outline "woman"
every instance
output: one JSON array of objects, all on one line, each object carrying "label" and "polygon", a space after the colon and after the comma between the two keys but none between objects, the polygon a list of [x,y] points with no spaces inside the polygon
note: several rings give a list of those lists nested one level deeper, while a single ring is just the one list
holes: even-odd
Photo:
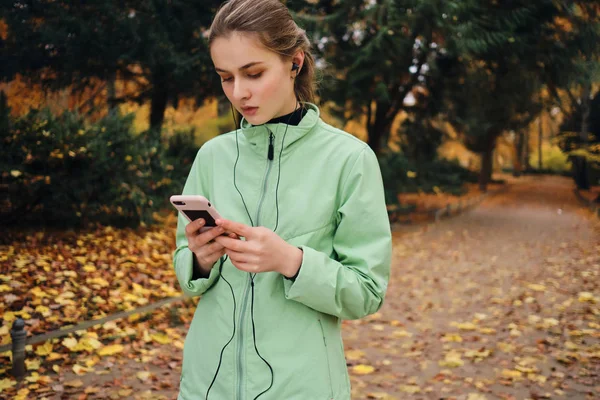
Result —
[{"label": "woman", "polygon": [[350,399],[350,385],[341,336],[341,320],[362,318],[380,309],[388,283],[391,252],[391,234],[385,206],[381,176],[376,156],[364,142],[323,122],[314,103],[315,67],[307,37],[292,19],[288,10],[278,0],[233,0],[224,4],[215,17],[209,33],[210,54],[227,98],[243,117],[240,128],[210,140],[199,150],[182,194],[201,194],[208,198],[224,219],[216,222],[218,226],[200,234],[201,219],[190,223],[179,216],[174,264],[178,280],[186,295],[201,296],[185,342],[179,399],[272,399],[281,400]]}]

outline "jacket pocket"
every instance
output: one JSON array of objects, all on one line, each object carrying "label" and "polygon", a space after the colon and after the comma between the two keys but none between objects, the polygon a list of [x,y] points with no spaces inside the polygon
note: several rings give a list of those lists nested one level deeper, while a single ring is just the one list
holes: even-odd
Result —
[{"label": "jacket pocket", "polygon": [[329,398],[333,400],[334,399],[333,392],[333,387],[331,373],[331,369],[329,355],[327,346],[327,342],[326,338],[321,319],[318,319],[319,325],[323,339],[325,356],[326,357],[327,369],[329,384],[330,393]]}]

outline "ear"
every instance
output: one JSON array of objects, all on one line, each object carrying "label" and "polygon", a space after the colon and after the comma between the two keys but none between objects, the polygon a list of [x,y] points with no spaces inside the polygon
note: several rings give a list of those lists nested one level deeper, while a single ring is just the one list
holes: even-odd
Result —
[{"label": "ear", "polygon": [[295,71],[295,75],[292,77],[296,77],[301,71],[302,70],[305,57],[305,54],[303,50],[298,50],[293,56],[291,61],[299,66],[299,70]]}]

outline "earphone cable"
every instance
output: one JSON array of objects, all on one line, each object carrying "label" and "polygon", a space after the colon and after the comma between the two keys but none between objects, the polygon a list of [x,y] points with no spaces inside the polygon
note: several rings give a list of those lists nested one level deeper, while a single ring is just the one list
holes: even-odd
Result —
[{"label": "earphone cable", "polygon": [[216,371],[210,384],[206,394],[205,399],[208,400],[208,396],[212,387],[216,381],[222,362],[224,352],[226,348],[233,340],[235,336],[236,330],[236,323],[235,319],[236,309],[236,301],[234,291],[232,286],[223,274],[223,266],[228,256],[224,256],[220,261],[219,270],[219,275],[228,285],[231,291],[233,299],[233,331],[231,337],[227,343],[223,347],[220,353],[218,365]]}]

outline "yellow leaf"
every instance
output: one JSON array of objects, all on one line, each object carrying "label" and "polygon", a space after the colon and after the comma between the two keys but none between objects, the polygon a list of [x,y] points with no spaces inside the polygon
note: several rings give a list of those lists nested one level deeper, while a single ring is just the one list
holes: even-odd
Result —
[{"label": "yellow leaf", "polygon": [[58,375],[60,372],[60,367],[57,365],[53,365],[52,367],[53,371],[57,373]]},{"label": "yellow leaf", "polygon": [[467,399],[465,400],[487,400],[487,399],[484,395],[477,393],[469,393]]},{"label": "yellow leaf", "polygon": [[565,347],[569,350],[578,350],[579,348],[580,347],[576,344],[570,341],[566,341],[568,342],[565,342]]},{"label": "yellow leaf", "polygon": [[136,375],[138,379],[139,379],[143,382],[149,379],[151,375],[151,373],[147,371],[139,371]]},{"label": "yellow leaf", "polygon": [[519,371],[513,370],[509,370],[505,369],[502,371],[502,375],[503,377],[512,379],[517,380],[522,378],[522,373]]},{"label": "yellow leaf", "polygon": [[84,375],[88,372],[92,371],[94,369],[84,367],[78,364],[75,364],[72,368],[73,371],[79,376]]},{"label": "yellow leaf", "polygon": [[66,347],[73,351],[73,350],[78,344],[78,343],[77,339],[70,337],[63,339],[62,344]]},{"label": "yellow leaf", "polygon": [[26,359],[25,362],[27,371],[28,370],[38,370],[40,367],[40,361],[39,359],[29,360]]},{"label": "yellow leaf", "polygon": [[49,317],[52,313],[50,309],[47,307],[42,305],[38,305],[35,310],[37,312],[41,314],[45,317]]},{"label": "yellow leaf", "polygon": [[345,353],[348,360],[355,361],[359,360],[365,356],[365,354],[363,351],[359,350],[350,350]]},{"label": "yellow leaf", "polygon": [[59,353],[55,352],[51,352],[46,359],[46,361],[53,361],[58,360],[63,358],[63,356]]},{"label": "yellow leaf", "polygon": [[94,265],[88,264],[84,266],[83,269],[86,272],[94,272],[96,271],[96,267]]},{"label": "yellow leaf", "polygon": [[461,354],[455,351],[451,351],[446,354],[446,355],[444,360],[437,362],[441,366],[452,368],[459,367],[464,365],[464,361],[461,358]]},{"label": "yellow leaf", "polygon": [[39,356],[45,356],[49,355],[52,352],[53,348],[53,344],[48,341],[44,343],[44,344],[37,347],[35,353]]},{"label": "yellow leaf", "polygon": [[8,286],[9,285],[4,284],[0,285],[0,292],[9,292],[13,290]]},{"label": "yellow leaf", "polygon": [[37,382],[40,378],[40,375],[36,372],[34,372],[31,374],[32,375],[25,378],[28,382],[33,383]]},{"label": "yellow leaf", "polygon": [[408,332],[405,330],[395,330],[392,334],[393,337],[397,338],[412,337],[413,335],[412,333]]},{"label": "yellow leaf", "polygon": [[114,344],[114,345],[105,346],[97,351],[97,354],[101,356],[107,356],[116,354],[121,352],[125,349],[122,345],[118,344]]},{"label": "yellow leaf", "polygon": [[15,313],[13,312],[8,311],[4,313],[3,319],[8,322],[11,322],[15,320],[16,318]]},{"label": "yellow leaf", "polygon": [[596,301],[596,300],[593,294],[589,292],[580,292],[579,295],[579,299],[578,297],[579,302],[588,302],[595,303]]},{"label": "yellow leaf", "polygon": [[417,173],[413,171],[407,171],[407,173],[406,174],[408,178],[415,178],[417,175]]},{"label": "yellow leaf", "polygon": [[352,370],[353,373],[359,375],[364,375],[373,373],[376,369],[374,367],[369,365],[360,364],[353,367]]},{"label": "yellow leaf", "polygon": [[458,329],[468,331],[472,331],[477,329],[477,326],[474,324],[470,322],[462,323],[453,322],[449,325],[457,327]]},{"label": "yellow leaf", "polygon": [[445,334],[442,338],[441,340],[444,342],[457,342],[459,343],[463,341],[463,338],[458,334],[450,333],[452,334]]},{"label": "yellow leaf", "polygon": [[483,328],[479,329],[479,333],[491,335],[496,334],[497,331],[495,329],[491,328]]},{"label": "yellow leaf", "polygon": [[0,380],[0,391],[1,393],[4,389],[8,389],[16,385],[17,383],[16,381],[6,378]]},{"label": "yellow leaf", "polygon": [[16,178],[22,175],[22,172],[18,170],[11,170],[11,176]]},{"label": "yellow leaf", "polygon": [[102,298],[100,296],[96,296],[92,298],[92,302],[96,303],[97,304],[106,304],[106,301]]},{"label": "yellow leaf", "polygon": [[400,385],[399,388],[400,391],[403,392],[412,394],[419,393],[421,390],[419,386],[413,385]]},{"label": "yellow leaf", "polygon": [[131,389],[120,389],[118,392],[119,396],[124,397],[130,397],[130,396],[133,392],[133,390]]},{"label": "yellow leaf", "polygon": [[542,292],[546,290],[546,288],[544,285],[538,284],[529,284],[527,287],[533,291]]},{"label": "yellow leaf", "polygon": [[490,350],[469,350],[465,352],[465,357],[470,358],[475,358],[476,360],[480,360],[486,358],[490,356],[491,352]]},{"label": "yellow leaf", "polygon": [[18,391],[16,397],[15,395],[14,400],[26,400],[28,395],[29,395],[30,391],[28,388],[23,388]]},{"label": "yellow leaf", "polygon": [[151,334],[152,339],[157,342],[161,344],[168,344],[172,342],[171,338],[165,334],[153,333],[155,334]]},{"label": "yellow leaf", "polygon": [[83,382],[81,380],[77,379],[78,380],[72,380],[64,382],[64,386],[72,387],[77,388],[83,386]]}]

